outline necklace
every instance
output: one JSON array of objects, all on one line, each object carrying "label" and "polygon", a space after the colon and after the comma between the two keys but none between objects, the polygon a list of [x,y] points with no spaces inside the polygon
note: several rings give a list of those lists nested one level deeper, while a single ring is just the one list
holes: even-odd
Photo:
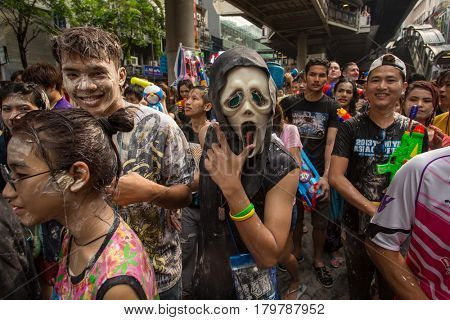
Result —
[{"label": "necklace", "polygon": [[78,241],[74,238],[73,239],[75,243],[78,247],[85,246],[89,246],[87,245],[91,244],[104,237],[107,235],[108,235],[109,231],[108,232],[84,244],[80,244],[76,242]]}]

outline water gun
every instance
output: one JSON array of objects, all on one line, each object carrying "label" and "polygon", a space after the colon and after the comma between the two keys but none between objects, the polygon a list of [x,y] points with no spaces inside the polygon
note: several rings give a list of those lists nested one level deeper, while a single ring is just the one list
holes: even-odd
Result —
[{"label": "water gun", "polygon": [[176,106],[182,109],[184,109],[186,101],[186,99],[181,99],[183,100],[178,100],[180,101],[176,102]]},{"label": "water gun", "polygon": [[158,86],[144,79],[139,78],[135,77],[132,77],[129,83],[140,86],[144,88],[143,93],[143,99],[147,102],[148,106],[158,111],[163,112],[164,108],[161,102],[164,98],[164,94],[162,89]]},{"label": "water gun", "polygon": [[314,207],[316,203],[316,200],[322,192],[318,187],[318,184],[320,177],[317,171],[313,165],[304,151],[302,149],[301,153],[301,157],[302,161],[299,182],[298,186],[298,190],[301,196],[301,199],[304,205],[308,207]]},{"label": "water gun", "polygon": [[350,112],[349,114],[344,108],[338,108],[337,111],[338,118],[340,122],[343,122],[351,118]]},{"label": "water gun", "polygon": [[145,88],[149,86],[154,85],[153,83],[144,79],[139,78],[135,77],[133,77],[130,79],[130,83],[134,85],[137,85],[143,88]]},{"label": "water gun", "polygon": [[404,164],[409,160],[418,154],[422,153],[422,145],[425,132],[425,127],[419,124],[417,124],[412,132],[411,131],[412,121],[417,114],[418,110],[418,106],[414,105],[411,109],[409,118],[410,118],[408,129],[404,133],[401,139],[401,143],[390,156],[386,164],[377,165],[377,173],[380,174],[390,173],[390,180],[391,182],[397,172],[401,167]]}]

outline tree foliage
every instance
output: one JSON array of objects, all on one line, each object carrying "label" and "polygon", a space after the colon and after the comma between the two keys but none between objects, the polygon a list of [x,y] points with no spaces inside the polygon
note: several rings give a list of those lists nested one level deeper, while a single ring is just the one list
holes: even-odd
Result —
[{"label": "tree foliage", "polygon": [[161,53],[161,39],[164,33],[164,18],[163,5],[161,0],[77,0],[71,2],[69,20],[72,26],[88,25],[100,27],[113,33],[119,37],[124,53],[124,59],[130,56],[132,46],[145,47],[151,42],[158,57]]},{"label": "tree foliage", "polygon": [[64,15],[67,7],[64,0],[0,0],[0,23],[10,26],[15,34],[17,40],[21,61],[24,68],[27,68],[27,52],[29,44],[42,32],[55,33],[59,30],[54,26],[54,14]]}]

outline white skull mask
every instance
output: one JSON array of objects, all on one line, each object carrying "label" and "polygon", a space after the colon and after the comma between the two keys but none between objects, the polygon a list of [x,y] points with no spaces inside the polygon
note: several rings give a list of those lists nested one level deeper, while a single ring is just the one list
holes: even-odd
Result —
[{"label": "white skull mask", "polygon": [[261,153],[264,149],[264,141],[269,120],[273,107],[274,101],[272,101],[269,88],[269,77],[261,68],[255,67],[238,67],[231,70],[227,75],[227,82],[221,93],[220,100],[224,115],[245,146],[254,144],[255,148],[249,156],[249,158]]}]

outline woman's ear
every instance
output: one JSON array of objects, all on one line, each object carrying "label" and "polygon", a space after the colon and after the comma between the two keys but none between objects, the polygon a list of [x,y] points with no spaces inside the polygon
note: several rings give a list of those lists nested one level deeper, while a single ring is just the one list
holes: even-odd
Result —
[{"label": "woman's ear", "polygon": [[90,179],[90,173],[89,168],[85,162],[84,162],[79,161],[74,163],[71,167],[69,171],[69,175],[73,176],[74,181],[70,186],[69,188],[71,192],[77,192],[87,185]]},{"label": "woman's ear", "polygon": [[207,103],[204,108],[205,111],[207,112],[211,110],[212,108],[212,103]]}]

